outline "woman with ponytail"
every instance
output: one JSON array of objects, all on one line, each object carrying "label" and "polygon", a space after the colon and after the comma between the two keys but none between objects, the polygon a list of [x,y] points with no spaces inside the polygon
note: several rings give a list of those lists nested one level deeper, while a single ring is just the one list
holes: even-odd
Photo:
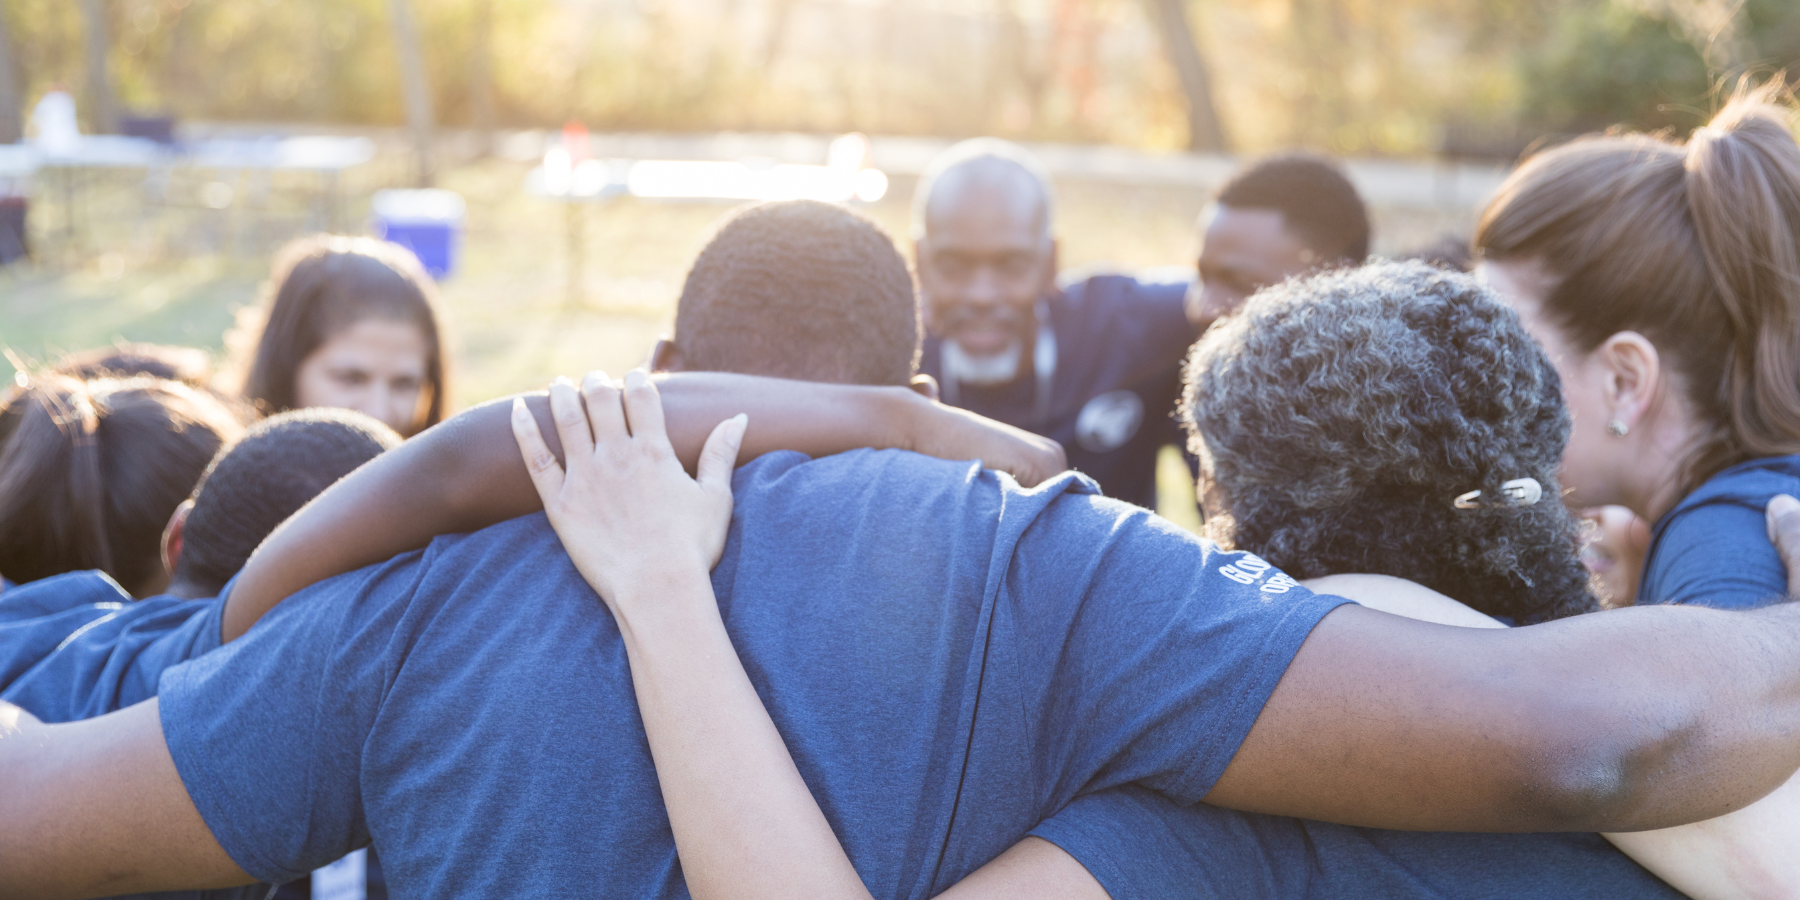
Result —
[{"label": "woman with ponytail", "polygon": [[[1634,602],[1746,608],[1779,601],[1788,594],[1788,572],[1767,537],[1764,510],[1777,494],[1800,495],[1800,144],[1780,84],[1740,92],[1685,144],[1636,134],[1586,137],[1533,157],[1508,177],[1483,215],[1474,240],[1481,276],[1507,298],[1555,362],[1574,421],[1560,479],[1577,506],[1620,505],[1654,525]],[[1800,830],[1800,777],[1750,808],[1685,828],[1610,836],[1614,843],[1696,897],[1793,896],[1800,884],[1791,844]],[[1725,860],[1727,888],[1713,877]]]},{"label": "woman with ponytail", "polygon": [[1574,421],[1562,479],[1578,506],[1621,505],[1655,525],[1636,601],[1750,608],[1786,596],[1786,571],[1764,535],[1764,507],[1775,493],[1800,494],[1800,147],[1794,136],[1794,115],[1774,85],[1739,93],[1684,145],[1642,135],[1588,137],[1542,153],[1515,170],[1485,211],[1474,239],[1482,276],[1508,298],[1555,360]]},{"label": "woman with ponytail", "polygon": [[0,445],[0,573],[12,582],[27,582],[75,570],[99,569],[136,598],[158,594],[170,580],[159,548],[164,529],[178,506],[187,498],[220,447],[236,437],[242,426],[225,405],[211,394],[179,382],[146,377],[86,381],[49,374],[36,379],[7,402],[8,434]]}]

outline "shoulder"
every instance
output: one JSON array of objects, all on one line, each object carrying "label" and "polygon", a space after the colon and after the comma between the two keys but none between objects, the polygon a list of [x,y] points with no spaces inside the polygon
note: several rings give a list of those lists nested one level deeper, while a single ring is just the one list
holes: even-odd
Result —
[{"label": "shoulder", "polygon": [[1714,475],[1677,504],[1658,524],[1658,529],[1699,509],[1711,506],[1739,506],[1751,509],[1760,516],[1768,501],[1779,492],[1800,496],[1800,454],[1751,460],[1728,468]]},{"label": "shoulder", "polygon": [[1058,285],[1071,302],[1083,305],[1169,307],[1180,308],[1192,278],[1187,270],[1175,267],[1161,267],[1128,274],[1104,265],[1091,265],[1068,271],[1058,276]]},{"label": "shoulder", "polygon": [[13,586],[0,594],[0,622],[37,618],[100,603],[124,604],[133,602],[131,595],[100,570],[86,570],[66,573]]},{"label": "shoulder", "polygon": [[1781,457],[1742,464],[1715,475],[1657,523],[1640,590],[1640,603],[1685,603],[1737,607],[1757,606],[1786,595],[1787,573],[1766,534],[1763,507],[1775,493],[1800,493],[1800,457]]}]

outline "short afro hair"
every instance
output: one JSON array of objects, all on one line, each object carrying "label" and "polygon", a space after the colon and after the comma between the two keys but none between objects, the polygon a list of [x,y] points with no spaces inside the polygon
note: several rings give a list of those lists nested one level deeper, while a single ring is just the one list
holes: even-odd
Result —
[{"label": "short afro hair", "polygon": [[1361,264],[1369,255],[1371,230],[1367,210],[1358,192],[1338,165],[1327,157],[1297,152],[1266,157],[1233,176],[1219,192],[1215,200],[1222,205],[1243,209],[1266,209],[1281,212],[1286,228],[1326,263]]},{"label": "short afro hair", "polygon": [[[1560,499],[1557,474],[1571,425],[1555,368],[1511,309],[1468,276],[1411,262],[1383,263],[1293,280],[1254,294],[1240,313],[1218,324],[1197,345],[1188,362],[1182,412],[1195,447],[1231,510],[1209,525],[1221,540],[1264,557],[1297,578],[1363,571],[1406,578],[1522,625],[1598,609],[1578,552],[1579,522]],[[1526,476],[1541,483],[1544,497],[1532,506],[1453,507],[1455,497],[1478,488],[1484,498],[1499,498],[1502,483]]]},{"label": "short afro hair", "polygon": [[391,428],[364,414],[343,409],[311,408],[274,415],[252,426],[238,442],[221,452],[206,470],[193,494],[194,504],[184,528],[182,549],[176,564],[175,579],[216,595],[241,568],[258,545],[281,523],[338,480],[386,450],[398,445],[401,439]]},{"label": "short afro hair", "polygon": [[910,270],[889,236],[869,219],[836,205],[804,200],[765,203],[741,209],[725,219],[689,270],[679,301],[673,337],[685,368],[848,384],[903,385],[911,380],[918,362],[921,328]]}]

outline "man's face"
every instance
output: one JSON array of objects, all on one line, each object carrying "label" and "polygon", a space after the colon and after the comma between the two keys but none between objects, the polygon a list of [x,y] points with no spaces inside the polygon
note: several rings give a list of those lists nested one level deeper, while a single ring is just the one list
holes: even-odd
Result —
[{"label": "man's face", "polygon": [[969,187],[934,202],[927,218],[925,235],[915,246],[926,327],[934,334],[955,344],[970,357],[994,357],[1021,345],[1035,330],[1033,307],[1037,299],[1055,286],[1055,246],[1042,219],[1042,204],[1020,193]]},{"label": "man's face", "polygon": [[1283,214],[1276,210],[1232,207],[1218,204],[1205,227],[1197,267],[1199,276],[1189,295],[1190,318],[1203,330],[1219,318],[1237,310],[1254,291],[1311,270],[1321,262],[1317,253],[1306,246],[1286,228]]}]

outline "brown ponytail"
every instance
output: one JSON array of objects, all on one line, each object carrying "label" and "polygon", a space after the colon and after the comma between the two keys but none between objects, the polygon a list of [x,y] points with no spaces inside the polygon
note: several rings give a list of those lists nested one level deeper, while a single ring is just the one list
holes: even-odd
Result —
[{"label": "brown ponytail", "polygon": [[1482,215],[1475,238],[1475,251],[1489,261],[1540,261],[1554,281],[1544,300],[1544,313],[1584,352],[1620,330],[1644,333],[1668,359],[1695,413],[1709,429],[1684,465],[1687,490],[1729,465],[1752,458],[1800,453],[1800,152],[1779,84],[1755,89],[1740,89],[1722,111],[1684,145],[1641,135],[1587,137],[1532,157],[1510,175]]},{"label": "brown ponytail", "polygon": [[216,452],[242,428],[225,406],[209,394],[177,382],[148,378],[80,380],[51,374],[37,379],[7,403],[13,425],[0,452],[0,573],[15,581],[29,581],[79,569],[101,569],[128,590],[140,595],[161,585],[160,535],[174,509],[188,496]]}]

